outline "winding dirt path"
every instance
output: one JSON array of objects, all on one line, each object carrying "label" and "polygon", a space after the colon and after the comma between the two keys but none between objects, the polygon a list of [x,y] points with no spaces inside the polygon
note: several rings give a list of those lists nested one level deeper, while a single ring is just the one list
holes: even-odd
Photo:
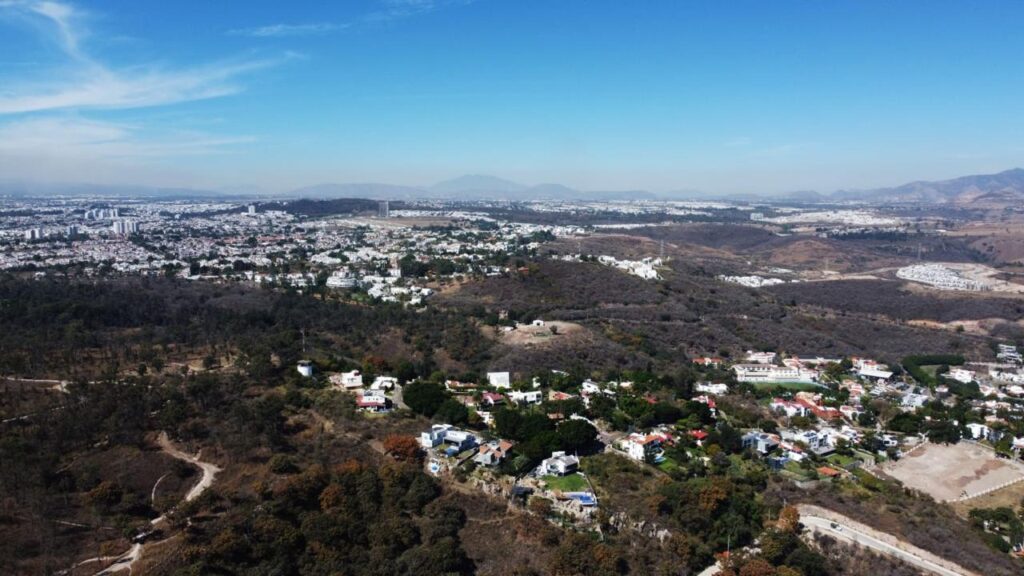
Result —
[{"label": "winding dirt path", "polygon": [[[196,499],[213,484],[216,474],[223,470],[214,464],[199,460],[201,452],[193,455],[183,452],[172,443],[166,432],[161,432],[157,441],[162,451],[174,458],[187,462],[199,468],[202,472],[202,476],[199,481],[185,496],[182,502],[189,502]],[[113,563],[95,575],[98,576],[112,574],[126,570],[130,575],[135,564],[142,557],[146,543],[134,543],[128,552],[115,558]],[[166,522],[166,516],[162,515],[149,522],[154,529]],[[87,563],[110,560],[110,557],[87,559],[77,564],[76,567]],[[154,496],[156,487],[154,484]]]}]

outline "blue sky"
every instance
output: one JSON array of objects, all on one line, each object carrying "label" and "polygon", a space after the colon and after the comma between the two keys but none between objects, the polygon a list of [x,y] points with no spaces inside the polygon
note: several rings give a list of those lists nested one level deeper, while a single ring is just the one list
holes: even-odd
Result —
[{"label": "blue sky", "polygon": [[750,193],[868,187],[997,171],[1024,164],[1024,2],[712,1],[353,0],[344,2],[66,1],[0,0],[0,179],[59,180],[279,191],[322,182],[377,182],[425,184],[467,173],[493,174],[531,184],[554,181],[586,189],[695,190]]}]

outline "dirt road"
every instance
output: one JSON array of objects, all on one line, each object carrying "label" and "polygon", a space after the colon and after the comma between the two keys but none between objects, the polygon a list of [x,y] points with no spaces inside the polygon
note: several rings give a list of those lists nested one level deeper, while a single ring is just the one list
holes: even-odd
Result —
[{"label": "dirt road", "polygon": [[[199,468],[202,472],[202,476],[199,481],[185,496],[182,502],[189,502],[197,498],[213,484],[216,474],[222,470],[214,464],[201,461],[198,454],[193,456],[178,449],[170,440],[166,432],[161,432],[158,438],[157,443],[165,453],[175,458],[189,463]],[[145,543],[134,543],[128,552],[116,558],[112,564],[95,575],[98,576],[112,574],[125,570],[131,574],[133,567],[142,556],[145,547]],[[165,523],[166,517],[162,515],[152,520],[150,524],[154,529]],[[106,560],[106,558],[94,558],[80,562],[79,566],[90,562]]]}]

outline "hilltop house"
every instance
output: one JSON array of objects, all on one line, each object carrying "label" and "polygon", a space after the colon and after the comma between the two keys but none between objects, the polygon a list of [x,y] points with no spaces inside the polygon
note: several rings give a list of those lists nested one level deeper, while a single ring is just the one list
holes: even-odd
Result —
[{"label": "hilltop house", "polygon": [[489,385],[495,388],[504,389],[511,388],[511,378],[509,372],[488,372],[486,376]]},{"label": "hilltop house", "polygon": [[964,369],[959,367],[955,367],[950,369],[946,375],[948,377],[962,383],[971,383],[975,378],[975,374],[973,371]]},{"label": "hilltop house", "polygon": [[776,352],[763,352],[747,351],[746,356],[746,361],[751,363],[760,364],[770,364],[774,363],[776,356]]},{"label": "hilltop house", "polygon": [[707,394],[722,395],[726,394],[728,391],[728,386],[724,383],[716,383],[700,382],[695,385],[695,391]]},{"label": "hilltop house", "polygon": [[763,455],[770,453],[778,447],[780,443],[779,437],[775,435],[760,431],[750,431],[742,437],[742,444],[743,448],[751,448]]},{"label": "hilltop house", "polygon": [[356,402],[357,408],[364,411],[373,412],[386,412],[389,408],[389,401],[381,390],[367,390],[358,395]]},{"label": "hilltop house", "polygon": [[770,364],[753,363],[755,364],[738,364],[733,366],[738,382],[779,382],[812,383],[818,372],[797,367],[783,366],[777,366]]},{"label": "hilltop house", "polygon": [[661,445],[672,441],[670,435],[662,433],[656,433],[646,434],[633,433],[621,440],[620,445],[624,452],[632,459],[643,462],[651,460],[657,463],[664,460],[664,452]]},{"label": "hilltop house", "polygon": [[543,392],[539,390],[532,391],[521,392],[517,391],[512,391],[507,395],[511,401],[518,404],[538,404],[542,402],[543,398]]},{"label": "hilltop house", "polygon": [[469,432],[461,430],[447,424],[436,424],[431,426],[430,430],[421,433],[419,441],[421,446],[426,449],[434,448],[442,444],[449,444],[459,452],[471,448],[477,444],[477,439],[475,435]]},{"label": "hilltop house", "polygon": [[494,406],[506,403],[505,402],[505,398],[502,394],[490,392],[485,392],[481,394],[481,400],[480,404],[486,406]]},{"label": "hilltop house", "polygon": [[350,372],[344,372],[331,375],[329,379],[333,386],[347,389],[356,389],[364,387],[363,377],[357,369]]},{"label": "hilltop house", "polygon": [[551,457],[543,460],[539,468],[541,475],[550,475],[563,476],[574,472],[578,469],[579,463],[579,459],[575,456],[568,455],[563,451],[557,451],[552,453]]},{"label": "hilltop house", "polygon": [[377,376],[369,388],[376,390],[392,390],[398,383],[398,379],[394,377],[384,376]]},{"label": "hilltop house", "polygon": [[507,456],[513,445],[512,443],[504,440],[494,440],[480,446],[478,453],[473,459],[475,463],[485,466],[496,466],[502,462]]}]

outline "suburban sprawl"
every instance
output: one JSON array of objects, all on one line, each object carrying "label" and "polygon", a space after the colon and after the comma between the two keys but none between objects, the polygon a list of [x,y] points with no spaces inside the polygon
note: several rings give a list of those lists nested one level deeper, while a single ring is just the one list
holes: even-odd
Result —
[{"label": "suburban sprawl", "polygon": [[[25,499],[3,522],[17,527],[21,513],[58,513],[64,524],[48,525],[55,561],[66,574],[167,573],[186,562],[200,572],[245,573],[254,566],[321,563],[347,575],[346,566],[394,565],[412,573],[577,574],[772,574],[779,576],[855,573],[1019,574],[1024,546],[1024,334],[1018,261],[996,258],[970,234],[972,221],[956,213],[736,202],[570,201],[189,200],[85,198],[9,199],[0,218],[0,314],[7,329],[0,359],[4,404],[4,461],[37,445],[80,455],[72,462],[31,461],[38,478],[58,484],[63,499]],[[34,481],[9,468],[0,481],[12,494],[37,494]],[[117,406],[117,418],[90,418],[92,406]],[[39,538],[27,532],[7,539],[39,547]],[[117,524],[117,531],[81,531],[95,523]],[[512,571],[504,555],[512,555],[525,571]]]}]

